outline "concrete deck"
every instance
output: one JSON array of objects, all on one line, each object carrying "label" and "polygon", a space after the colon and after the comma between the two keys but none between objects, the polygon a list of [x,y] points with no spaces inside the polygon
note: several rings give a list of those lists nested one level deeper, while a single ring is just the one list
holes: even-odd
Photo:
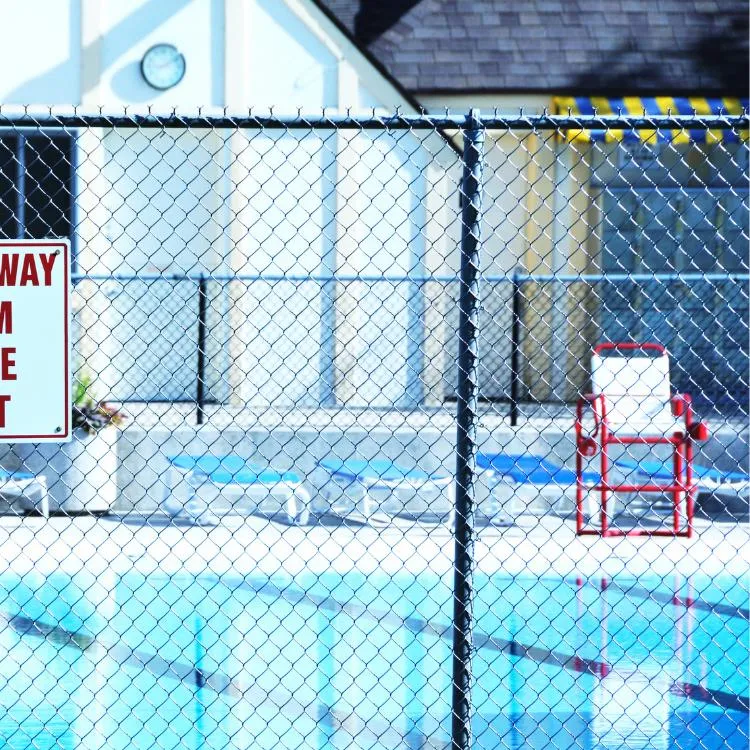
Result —
[{"label": "concrete deck", "polygon": [[[452,534],[446,526],[399,521],[378,528],[347,521],[323,520],[314,526],[294,527],[260,517],[226,516],[218,526],[204,527],[182,524],[158,515],[130,514],[118,517],[0,517],[0,573],[35,573],[46,575],[55,571],[87,576],[105,586],[108,573],[122,574],[128,571],[228,575],[265,574],[285,577],[304,572],[314,573],[359,571],[365,573],[451,575],[454,548]],[[520,516],[517,525],[502,528],[480,527],[476,549],[477,570],[484,574],[581,575],[585,577],[655,574],[660,576],[727,575],[746,581],[750,567],[750,524],[697,519],[694,539],[576,537],[572,520],[553,517]]]}]

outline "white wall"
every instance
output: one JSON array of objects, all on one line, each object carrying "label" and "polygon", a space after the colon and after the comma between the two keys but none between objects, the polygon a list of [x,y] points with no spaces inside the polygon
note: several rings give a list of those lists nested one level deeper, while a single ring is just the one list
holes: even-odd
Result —
[{"label": "white wall", "polygon": [[348,198],[339,213],[340,227],[336,245],[338,268],[343,275],[387,279],[381,282],[359,281],[342,284],[340,306],[342,320],[338,330],[339,397],[347,403],[359,406],[381,406],[408,401],[410,388],[410,364],[421,344],[422,333],[411,321],[420,308],[414,297],[420,290],[405,278],[421,274],[424,257],[424,211],[426,154],[411,135],[391,135],[379,132],[347,133],[346,144],[339,158],[344,168],[341,190]]},{"label": "white wall", "polygon": [[[219,0],[131,0],[127,3],[116,0],[104,0],[95,8],[88,5],[90,23],[98,23],[99,39],[92,44],[98,54],[89,54],[86,60],[93,72],[98,63],[99,79],[84,96],[85,100],[115,107],[125,104],[137,108],[148,103],[158,111],[164,111],[174,106],[189,109],[199,106],[223,106],[223,89],[224,61],[221,42],[223,30],[223,3]],[[144,53],[156,43],[173,43],[186,57],[185,76],[180,84],[164,92],[156,91],[147,84],[141,75],[140,62]]]},{"label": "white wall", "polygon": [[301,281],[299,277],[318,276],[330,271],[330,251],[333,245],[332,219],[335,208],[335,193],[331,189],[334,152],[326,149],[323,135],[303,138],[277,131],[268,133],[249,131],[235,138],[232,174],[237,186],[232,198],[232,213],[237,216],[239,233],[233,246],[232,271],[243,276],[293,276],[295,281],[238,281],[239,318],[237,329],[240,342],[236,352],[236,363],[240,371],[239,396],[244,404],[273,404],[287,406],[315,406],[321,400],[321,316],[328,301],[322,294],[322,285],[315,281]]},{"label": "white wall", "polygon": [[[345,108],[404,106],[403,97],[374,69],[351,42],[308,0],[78,0],[0,0],[5,33],[1,50],[0,104],[19,104],[103,106],[115,112],[127,105],[130,112],[165,111],[175,106],[189,111],[195,108],[267,109],[272,106],[280,113]],[[186,73],[181,83],[164,93],[151,88],[141,76],[140,62],[147,49],[157,43],[173,43],[186,57]]]},{"label": "white wall", "polygon": [[298,108],[308,112],[320,111],[321,107],[338,107],[338,59],[333,48],[328,45],[305,24],[288,5],[278,0],[256,0],[248,5],[245,33],[247,41],[248,64],[244,90],[246,99],[253,107],[263,110],[272,108],[279,113],[296,113]]},{"label": "white wall", "polygon": [[[148,105],[161,109],[174,106],[223,106],[223,58],[224,0],[131,0],[126,3],[113,0],[4,0],[0,5],[3,15],[5,32],[0,52],[3,74],[0,78],[0,102],[5,104],[78,105],[121,107],[127,105],[137,110]],[[186,74],[181,84],[170,91],[160,93],[147,85],[140,74],[140,61],[147,48],[158,42],[174,43],[187,57]]]},{"label": "white wall", "polygon": [[0,11],[3,21],[3,38],[0,47],[0,102],[4,104],[72,104],[80,101],[81,79],[81,31],[80,0],[1,0]]},{"label": "white wall", "polygon": [[[195,274],[221,270],[224,259],[221,250],[223,173],[214,156],[221,153],[224,141],[212,131],[173,131],[166,133],[121,129],[104,135],[102,176],[109,188],[101,201],[103,205],[101,232],[108,243],[102,254],[84,253],[80,266],[93,274]],[[195,369],[197,361],[197,284],[193,281],[106,282],[100,287],[111,302],[101,322],[108,332],[99,345],[106,362],[102,373],[103,384],[114,398],[184,399],[195,395]]]}]

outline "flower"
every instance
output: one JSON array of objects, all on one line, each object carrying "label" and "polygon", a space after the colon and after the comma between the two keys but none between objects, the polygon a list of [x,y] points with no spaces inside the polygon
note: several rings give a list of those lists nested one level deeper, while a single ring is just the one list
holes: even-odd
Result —
[{"label": "flower", "polygon": [[96,400],[89,395],[89,390],[92,380],[89,375],[85,374],[79,377],[75,385],[72,409],[72,424],[74,429],[81,429],[90,434],[94,434],[108,426],[118,426],[122,424],[125,418],[124,414],[117,409],[104,402]]}]

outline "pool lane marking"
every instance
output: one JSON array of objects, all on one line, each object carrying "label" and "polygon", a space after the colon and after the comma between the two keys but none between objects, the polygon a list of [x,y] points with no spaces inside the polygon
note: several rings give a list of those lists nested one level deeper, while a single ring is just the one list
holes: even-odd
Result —
[{"label": "pool lane marking", "polygon": [[[212,674],[207,673],[179,660],[169,661],[155,654],[148,653],[120,644],[107,644],[89,635],[54,626],[19,615],[6,620],[21,635],[46,638],[56,645],[77,647],[82,652],[90,648],[99,648],[121,666],[130,666],[147,670],[157,678],[168,677],[177,680],[189,688],[194,689],[199,686],[249,703],[255,710],[268,700],[280,711],[288,711],[300,716],[305,715],[329,727],[334,734],[338,729],[351,733],[353,716],[322,704],[301,704],[291,692],[279,684],[273,691],[265,690],[232,678],[218,671]],[[394,731],[392,724],[372,718],[365,720],[357,717],[357,724],[383,738]],[[425,735],[423,745],[429,738]]]},{"label": "pool lane marking", "polygon": [[[171,672],[179,680],[191,680],[194,686],[199,678],[204,686],[216,692],[242,697],[247,689],[219,671],[197,677],[195,666],[178,661],[169,662],[155,654],[146,654],[119,644],[108,646],[85,634],[66,630],[58,626],[51,626],[19,615],[8,620],[13,628],[24,634],[35,635],[84,649],[88,640],[117,655],[116,660],[145,667],[158,676]],[[265,580],[255,587],[246,579],[237,582],[236,587],[296,603],[306,602],[329,612],[346,614],[350,617],[367,617],[380,623],[385,622],[398,628],[404,626],[414,633],[429,632],[444,640],[452,639],[452,625],[434,622],[411,616],[404,618],[393,612],[375,613],[364,604],[350,602],[342,603],[332,597],[317,595],[292,586],[282,588]],[[600,660],[586,658],[536,646],[526,646],[514,640],[499,638],[475,631],[474,648],[483,648],[580,673],[588,674],[600,678],[606,677],[613,669],[612,665]],[[711,689],[695,683],[675,681],[670,688],[670,693],[724,708],[750,714],[750,699],[727,691]],[[153,670],[156,663],[162,668],[161,674]]]},{"label": "pool lane marking", "polygon": [[[247,579],[237,582],[237,587],[298,603],[305,600],[330,612],[342,612],[351,617],[366,616],[378,622],[387,622],[397,627],[405,626],[415,633],[429,631],[441,639],[452,640],[452,625],[435,623],[416,617],[402,617],[393,612],[374,612],[365,605],[351,602],[343,604],[334,598],[311,594],[306,591],[289,586],[281,588],[267,581],[255,588]],[[475,631],[474,640],[475,648],[485,648],[515,656],[528,658],[536,662],[555,666],[579,673],[586,673],[601,678],[612,672],[613,666],[605,662],[533,646],[526,646],[512,639],[501,639]],[[688,696],[696,700],[721,707],[750,714],[750,698],[739,696],[731,692],[707,688],[695,683],[675,681],[670,688],[670,693],[680,696]]]},{"label": "pool lane marking", "polygon": [[[280,684],[273,690],[266,690],[230,677],[219,671],[209,673],[181,660],[170,661],[158,655],[131,648],[122,643],[108,644],[90,635],[41,622],[21,615],[7,617],[7,622],[19,635],[46,639],[55,645],[73,647],[83,652],[90,649],[99,649],[121,666],[135,667],[149,672],[157,678],[171,678],[194,690],[198,687],[247,702],[255,709],[269,701],[281,711],[290,712],[300,716],[305,715],[316,721],[325,721],[335,730],[339,727],[345,729],[351,718],[346,714],[323,705],[300,703],[291,692]],[[392,728],[390,724],[375,722],[370,719],[365,722],[371,730],[376,726],[383,735]]]}]

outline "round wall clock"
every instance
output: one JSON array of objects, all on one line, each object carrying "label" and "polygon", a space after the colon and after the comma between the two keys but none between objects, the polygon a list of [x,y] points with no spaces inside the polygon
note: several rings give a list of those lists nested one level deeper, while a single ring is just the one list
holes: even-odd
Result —
[{"label": "round wall clock", "polygon": [[153,46],[147,50],[141,61],[141,72],[146,82],[152,87],[159,90],[167,90],[178,84],[184,76],[186,68],[185,58],[174,45],[161,43]]}]

